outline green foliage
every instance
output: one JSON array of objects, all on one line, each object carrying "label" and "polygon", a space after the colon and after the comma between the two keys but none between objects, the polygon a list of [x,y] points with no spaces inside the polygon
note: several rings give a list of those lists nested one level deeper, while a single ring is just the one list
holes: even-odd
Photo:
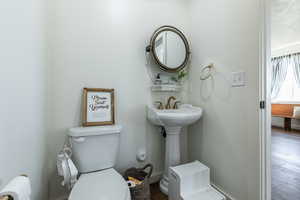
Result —
[{"label": "green foliage", "polygon": [[183,70],[179,71],[176,75],[176,76],[171,77],[171,81],[172,80],[176,82],[181,82],[179,81],[183,80],[183,78],[187,76],[187,71],[186,70]]}]

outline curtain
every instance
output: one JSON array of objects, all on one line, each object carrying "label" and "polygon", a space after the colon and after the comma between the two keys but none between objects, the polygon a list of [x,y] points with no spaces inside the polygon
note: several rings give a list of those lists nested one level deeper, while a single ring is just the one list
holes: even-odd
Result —
[{"label": "curtain", "polygon": [[293,57],[294,75],[296,82],[299,88],[300,86],[300,54],[294,54]]},{"label": "curtain", "polygon": [[271,95],[272,99],[275,99],[278,95],[280,91],[282,85],[286,77],[289,64],[290,64],[291,57],[289,56],[284,56],[280,57],[277,57],[272,59],[272,76],[271,91]]}]

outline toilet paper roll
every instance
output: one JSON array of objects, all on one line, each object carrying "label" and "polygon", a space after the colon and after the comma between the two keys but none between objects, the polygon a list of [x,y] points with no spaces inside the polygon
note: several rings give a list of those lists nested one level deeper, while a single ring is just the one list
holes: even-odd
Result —
[{"label": "toilet paper roll", "polygon": [[4,196],[8,195],[12,197],[13,197],[14,200],[30,200],[31,190],[30,178],[23,176],[18,176],[8,183],[9,184],[0,191],[0,196]]}]

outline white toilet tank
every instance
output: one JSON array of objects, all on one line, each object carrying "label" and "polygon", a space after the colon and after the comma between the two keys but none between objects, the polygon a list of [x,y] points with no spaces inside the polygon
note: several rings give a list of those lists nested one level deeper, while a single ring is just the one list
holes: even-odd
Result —
[{"label": "white toilet tank", "polygon": [[70,142],[72,147],[72,158],[74,162],[80,173],[85,173],[97,171],[109,168],[112,168],[115,164],[119,150],[119,140],[120,134],[122,127],[118,125],[113,126],[91,127],[83,127],[73,128],[69,130],[68,134],[70,138]]}]

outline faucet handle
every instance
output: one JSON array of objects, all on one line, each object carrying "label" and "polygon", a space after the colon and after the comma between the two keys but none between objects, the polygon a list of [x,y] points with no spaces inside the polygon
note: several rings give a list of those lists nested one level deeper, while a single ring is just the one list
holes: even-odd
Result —
[{"label": "faucet handle", "polygon": [[171,109],[172,108],[171,103],[172,100],[176,101],[175,100],[177,99],[173,96],[170,96],[167,101],[167,103],[165,107],[165,109]]},{"label": "faucet handle", "polygon": [[173,106],[173,109],[178,109],[180,107],[177,105],[181,104],[181,101],[176,101]]},{"label": "faucet handle", "polygon": [[163,103],[160,101],[156,101],[155,104],[158,104],[157,109],[162,110],[164,109]]}]

